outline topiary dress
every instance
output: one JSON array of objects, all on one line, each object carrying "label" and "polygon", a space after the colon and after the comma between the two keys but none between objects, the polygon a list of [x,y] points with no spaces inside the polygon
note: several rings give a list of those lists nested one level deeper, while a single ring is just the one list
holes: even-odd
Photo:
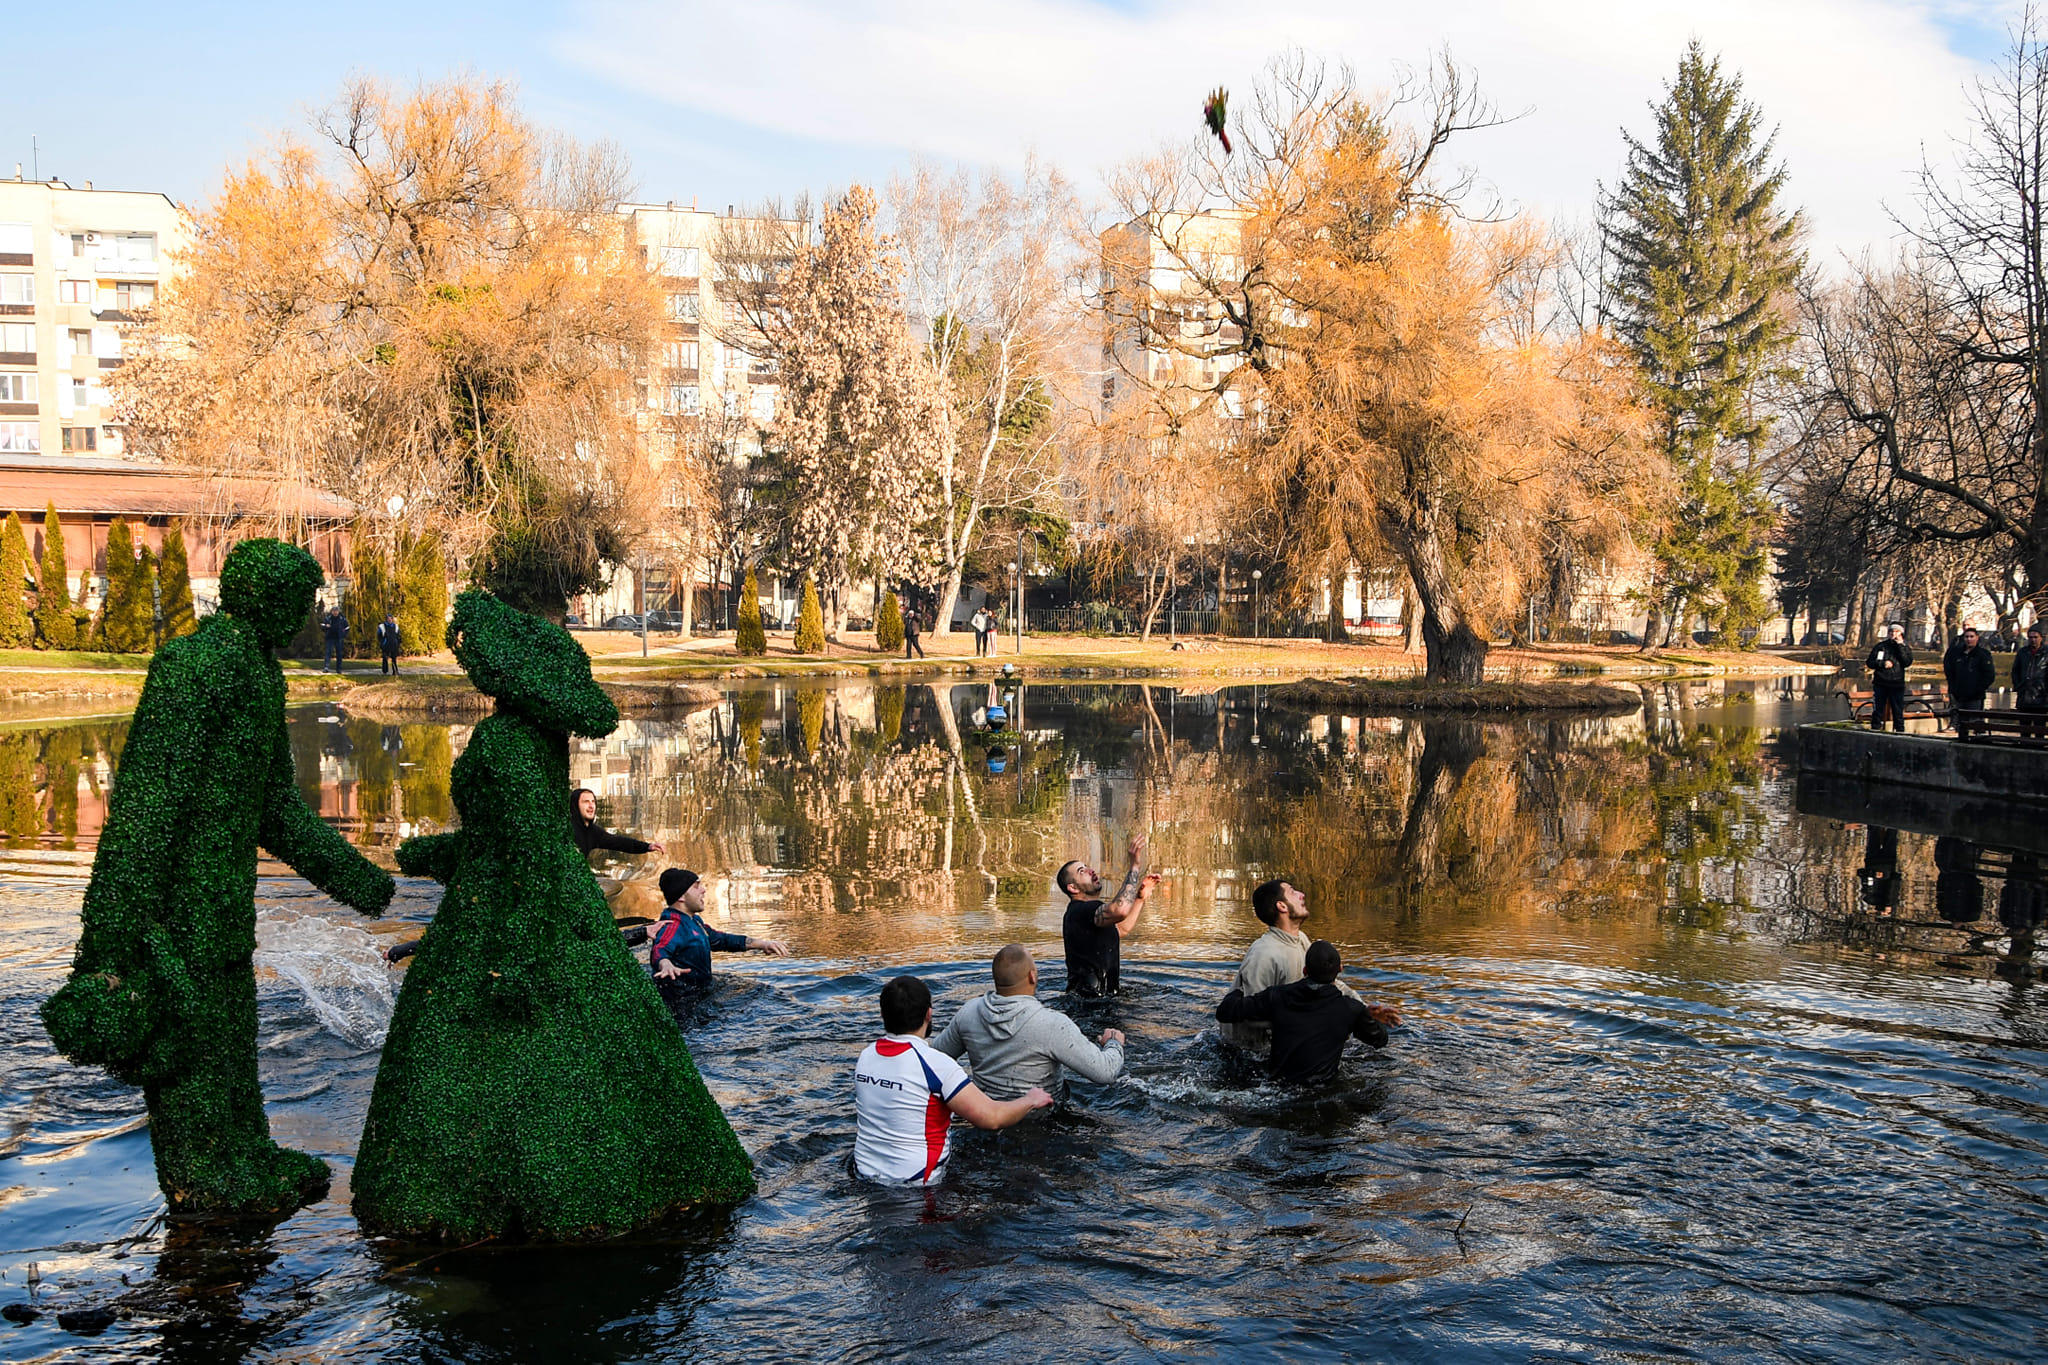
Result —
[{"label": "topiary dress", "polygon": [[354,1212],[367,1231],[409,1239],[567,1241],[622,1234],[695,1204],[738,1201],[753,1191],[750,1160],[702,1081],[650,978],[623,946],[602,894],[569,834],[567,734],[604,735],[617,726],[617,711],[591,678],[587,656],[565,631],[476,590],[460,597],[447,639],[472,681],[499,706],[476,730],[451,775],[461,831],[409,841],[398,849],[401,869],[442,879],[447,891],[404,981],[384,1050],[353,1177]]}]

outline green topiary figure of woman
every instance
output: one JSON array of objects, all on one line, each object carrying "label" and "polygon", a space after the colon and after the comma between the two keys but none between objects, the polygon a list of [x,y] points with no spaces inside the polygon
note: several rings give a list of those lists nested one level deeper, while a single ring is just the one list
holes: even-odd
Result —
[{"label": "green topiary figure of woman", "polygon": [[284,718],[285,684],[274,652],[303,620],[323,577],[307,552],[276,540],[252,539],[234,547],[220,571],[221,611],[155,655],[126,741],[83,907],[81,936],[70,980],[41,1009],[57,1047],[76,1063],[99,1065],[144,1089],[158,1178],[175,1215],[261,1215],[287,1212],[325,1191],[329,1174],[323,1161],[272,1142],[257,1078],[254,901],[257,849],[266,849],[330,895],[368,914],[382,910],[393,894],[392,876],[368,862],[305,805],[298,792]]},{"label": "green topiary figure of woman", "polygon": [[445,895],[404,982],[386,1041],[352,1181],[355,1214],[369,1232],[414,1240],[474,1241],[494,1237],[540,1242],[583,1240],[625,1233],[695,1204],[737,1201],[753,1191],[750,1160],[708,1091],[650,978],[624,947],[602,893],[569,833],[568,735],[602,736],[617,727],[617,710],[592,679],[587,655],[566,631],[477,589],[460,595],[445,639],[476,688],[497,700],[497,711],[477,727],[451,774],[460,831],[408,840],[397,850],[401,869],[445,882]]}]

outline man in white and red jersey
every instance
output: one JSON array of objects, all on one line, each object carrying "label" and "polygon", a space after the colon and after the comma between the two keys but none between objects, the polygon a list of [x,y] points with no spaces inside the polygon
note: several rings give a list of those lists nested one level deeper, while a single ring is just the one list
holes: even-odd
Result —
[{"label": "man in white and red jersey", "polygon": [[950,1148],[950,1122],[955,1113],[979,1128],[993,1130],[1011,1126],[1035,1109],[1052,1105],[1052,1097],[1044,1089],[1034,1087],[1017,1099],[999,1103],[983,1093],[953,1059],[931,1048],[928,1041],[932,1017],[931,994],[920,978],[906,976],[893,979],[881,991],[880,1008],[886,1035],[863,1050],[855,1069],[857,1125],[854,1165],[861,1176],[884,1183],[930,1185],[942,1179]]}]

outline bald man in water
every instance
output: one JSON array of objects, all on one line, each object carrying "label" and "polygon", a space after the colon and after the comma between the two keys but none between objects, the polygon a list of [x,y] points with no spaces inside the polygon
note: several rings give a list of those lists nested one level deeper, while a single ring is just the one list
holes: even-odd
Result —
[{"label": "bald man in water", "polygon": [[1104,1029],[1099,1046],[1089,1043],[1076,1024],[1062,1014],[1037,1001],[1038,972],[1031,953],[1020,944],[1008,944],[997,953],[992,963],[993,990],[962,1007],[930,1046],[952,1058],[966,1056],[976,1084],[991,1098],[1005,1100],[1024,1095],[1035,1087],[1053,1091],[1060,1079],[1062,1065],[1091,1081],[1106,1082],[1115,1078],[1124,1067],[1124,1034],[1116,1029]]}]

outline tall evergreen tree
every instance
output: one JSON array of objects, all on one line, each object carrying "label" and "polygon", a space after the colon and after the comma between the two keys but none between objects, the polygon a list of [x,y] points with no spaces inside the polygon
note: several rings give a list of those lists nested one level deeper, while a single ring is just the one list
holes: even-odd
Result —
[{"label": "tall evergreen tree", "polygon": [[17,515],[10,512],[0,530],[0,647],[22,648],[33,640],[33,628],[26,597],[31,588],[27,542]]},{"label": "tall evergreen tree", "polygon": [[144,649],[151,652],[161,641],[159,566],[157,558],[146,544],[140,544],[138,548],[135,582],[138,601],[138,614],[144,638]]},{"label": "tall evergreen tree", "polygon": [[822,654],[826,643],[820,597],[815,580],[806,577],[804,585],[798,623],[793,640],[793,648],[797,654]]},{"label": "tall evergreen tree", "polygon": [[44,533],[45,540],[40,566],[38,600],[35,615],[38,632],[45,646],[52,649],[66,650],[76,647],[77,629],[70,598],[66,554],[62,530],[54,504],[50,503],[46,510]]},{"label": "tall evergreen tree", "polygon": [[400,628],[402,651],[408,655],[432,654],[443,646],[449,607],[447,567],[439,538],[430,533],[402,537],[399,548],[397,620]]},{"label": "tall evergreen tree", "polygon": [[105,550],[107,584],[96,633],[98,643],[114,653],[137,653],[146,651],[150,644],[148,585],[138,583],[140,565],[136,557],[132,534],[126,522],[118,517],[109,528]]},{"label": "tall evergreen tree", "polygon": [[1662,618],[1679,631],[1696,612],[1730,632],[1759,621],[1765,610],[1762,581],[1773,514],[1756,466],[1771,420],[1758,411],[1758,388],[1778,372],[1794,336],[1790,295],[1805,262],[1798,245],[1802,218],[1780,202],[1787,178],[1756,106],[1742,99],[1740,77],[1725,75],[1696,42],[1689,44],[1663,102],[1654,108],[1655,134],[1647,143],[1626,132],[1628,165],[1618,190],[1602,198],[1602,229],[1610,267],[1603,309],[1634,355],[1657,426],[1656,438],[1674,467],[1680,492],[1671,525],[1655,546],[1656,571],[1649,595],[1653,637]]},{"label": "tall evergreen tree", "polygon": [[744,656],[758,656],[767,654],[767,644],[761,611],[755,571],[750,567],[745,573],[736,625],[735,653]]},{"label": "tall evergreen tree", "polygon": [[159,575],[159,597],[163,639],[169,639],[192,633],[197,625],[186,551],[181,528],[174,523],[166,532]]}]

